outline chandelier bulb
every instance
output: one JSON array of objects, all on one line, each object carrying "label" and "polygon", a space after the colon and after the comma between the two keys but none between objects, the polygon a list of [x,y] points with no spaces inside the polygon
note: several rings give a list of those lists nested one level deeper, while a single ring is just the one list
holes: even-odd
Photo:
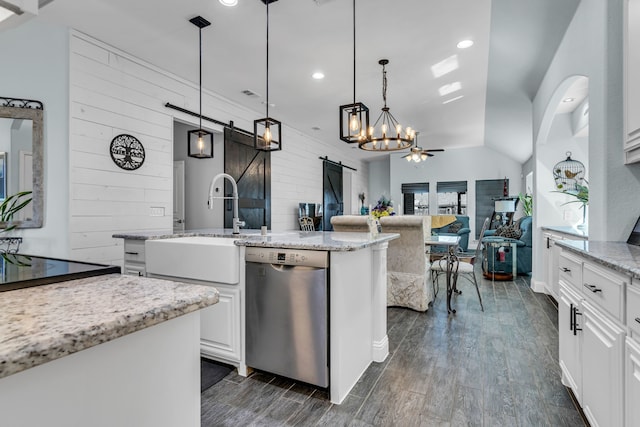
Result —
[{"label": "chandelier bulb", "polygon": [[397,124],[396,127],[396,133],[398,137],[399,138],[400,138],[402,130],[402,126],[399,124]]},{"label": "chandelier bulb", "polygon": [[265,128],[263,136],[263,138],[266,144],[268,145],[271,143],[272,137],[272,136],[269,125],[266,125]]},{"label": "chandelier bulb", "polygon": [[356,113],[354,111],[351,115],[350,122],[350,128],[352,132],[356,132],[359,130],[360,126],[360,122]]},{"label": "chandelier bulb", "polygon": [[374,127],[373,126],[369,126],[368,131],[368,133],[370,137],[373,136],[374,131]]},{"label": "chandelier bulb", "polygon": [[389,126],[385,123],[383,123],[381,127],[382,137],[385,138],[387,133],[388,127]]}]

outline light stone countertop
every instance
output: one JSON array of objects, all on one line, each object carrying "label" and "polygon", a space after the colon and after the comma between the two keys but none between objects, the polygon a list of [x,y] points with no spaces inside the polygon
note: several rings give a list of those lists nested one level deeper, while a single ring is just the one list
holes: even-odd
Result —
[{"label": "light stone countertop", "polygon": [[0,378],[4,377],[73,353],[120,337],[217,303],[219,295],[217,290],[212,287],[174,282],[165,280],[112,274],[4,292],[0,293]]},{"label": "light stone countertop", "polygon": [[580,239],[585,240],[588,238],[588,229],[578,229],[574,227],[568,226],[541,226],[542,230],[559,233]]},{"label": "light stone countertop", "polygon": [[138,240],[163,239],[181,237],[201,236],[212,237],[224,237],[235,238],[234,243],[239,246],[266,247],[272,248],[340,251],[350,251],[357,250],[380,243],[392,240],[399,237],[399,234],[389,233],[381,233],[374,237],[369,233],[347,232],[298,231],[268,232],[266,236],[262,236],[259,230],[241,230],[240,234],[234,235],[231,229],[205,229],[203,230],[193,230],[177,233],[170,231],[153,231],[115,234],[111,237]]},{"label": "light stone countertop", "polygon": [[640,247],[631,245],[623,242],[590,241],[568,240],[561,240],[556,242],[557,245],[571,252],[575,253],[595,262],[624,274],[629,275],[636,279],[640,279]]}]

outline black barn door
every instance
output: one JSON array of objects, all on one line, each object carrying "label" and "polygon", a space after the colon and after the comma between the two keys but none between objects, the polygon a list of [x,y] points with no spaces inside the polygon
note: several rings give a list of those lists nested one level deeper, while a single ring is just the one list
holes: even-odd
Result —
[{"label": "black barn door", "polygon": [[323,163],[323,231],[332,231],[333,229],[330,220],[334,215],[343,215],[343,181],[342,166],[338,165],[325,161]]},{"label": "black barn door", "polygon": [[[263,224],[271,229],[270,177],[271,173],[270,164],[270,153],[253,149],[253,140],[252,136],[230,129],[225,129],[224,169],[226,173],[232,176],[237,182],[239,199],[239,218],[246,222],[245,229],[259,229]],[[231,199],[225,202],[224,228],[231,228],[233,215]],[[232,185],[225,179],[225,195],[232,195]]]}]

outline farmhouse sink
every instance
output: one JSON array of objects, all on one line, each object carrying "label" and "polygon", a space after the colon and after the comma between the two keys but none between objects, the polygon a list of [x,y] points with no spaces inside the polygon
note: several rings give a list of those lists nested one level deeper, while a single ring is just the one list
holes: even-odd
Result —
[{"label": "farmhouse sink", "polygon": [[240,248],[233,244],[235,238],[196,236],[153,240],[146,240],[145,245],[146,270],[149,274],[191,279],[228,284],[237,284],[239,280]]}]

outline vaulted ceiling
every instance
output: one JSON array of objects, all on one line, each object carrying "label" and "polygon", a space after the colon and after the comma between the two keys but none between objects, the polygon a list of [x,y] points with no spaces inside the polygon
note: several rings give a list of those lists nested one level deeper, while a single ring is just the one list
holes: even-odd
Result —
[{"label": "vaulted ceiling", "polygon": [[[377,60],[387,58],[388,104],[397,120],[420,131],[420,145],[425,148],[453,148],[487,145],[522,163],[531,155],[531,102],[580,0],[356,0],[357,41],[357,99],[371,108],[371,120],[375,121],[382,106],[382,70]],[[264,115],[265,88],[266,8],[262,0],[239,0],[236,7],[225,7],[217,0],[55,0],[40,10],[38,19],[70,26],[191,81],[198,82],[198,29],[188,21],[199,14],[213,23],[203,30],[203,86],[257,112],[256,119]],[[353,33],[351,0],[279,0],[270,4],[270,49],[269,102],[275,104],[270,114],[288,125],[314,137],[339,144],[338,106],[353,101]],[[433,66],[456,62],[457,67],[442,75],[435,74]],[[455,44],[464,39],[474,40],[474,45],[466,49],[458,49]],[[460,89],[442,96],[443,87],[458,82]],[[354,149],[353,155],[367,159],[376,155]],[[316,70],[325,73],[325,79],[315,81],[311,76]]]}]

